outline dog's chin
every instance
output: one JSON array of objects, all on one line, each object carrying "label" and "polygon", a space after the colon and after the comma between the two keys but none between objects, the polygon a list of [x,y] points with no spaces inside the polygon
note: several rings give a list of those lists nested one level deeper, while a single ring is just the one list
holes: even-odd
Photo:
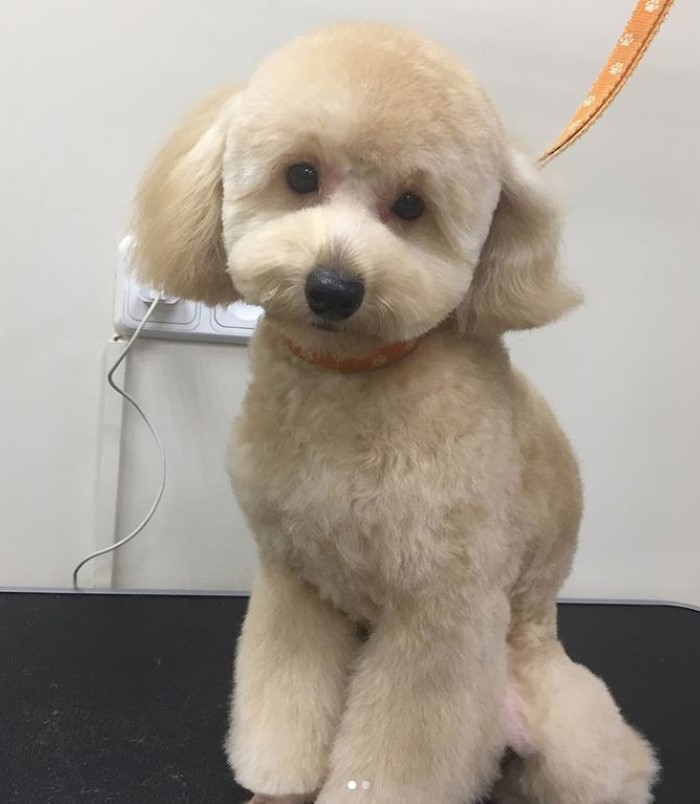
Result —
[{"label": "dog's chin", "polygon": [[351,325],[352,321],[329,321],[308,317],[289,317],[269,312],[265,316],[265,323],[284,340],[290,340],[305,350],[311,351],[330,352],[339,357],[353,357],[373,350],[385,343],[383,338],[364,332],[360,327]]},{"label": "dog's chin", "polygon": [[337,321],[328,321],[314,317],[303,317],[280,315],[268,311],[265,317],[269,324],[284,337],[290,339],[304,347],[322,349],[350,355],[374,349],[381,346],[420,337],[440,324],[440,320],[431,323],[421,322],[399,331],[377,331],[364,323],[352,319]]},{"label": "dog's chin", "polygon": [[364,353],[385,345],[420,337],[440,324],[440,320],[407,322],[404,327],[388,327],[386,321],[380,322],[368,315],[359,315],[339,320],[326,320],[312,314],[310,310],[296,309],[286,309],[272,304],[264,305],[265,311],[265,320],[282,338],[291,340],[303,348],[311,350],[328,351],[338,355],[354,355]]}]

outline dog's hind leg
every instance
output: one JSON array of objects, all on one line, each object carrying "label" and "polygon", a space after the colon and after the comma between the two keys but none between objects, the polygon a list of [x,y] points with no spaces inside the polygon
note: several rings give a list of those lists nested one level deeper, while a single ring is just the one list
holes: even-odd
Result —
[{"label": "dog's hind leg", "polygon": [[339,611],[319,597],[315,589],[293,574],[263,562],[253,592],[238,648],[230,731],[225,750],[238,782],[258,795],[252,801],[297,802],[311,800],[325,778],[333,738],[338,727],[346,691],[347,676],[359,642],[355,626]]},{"label": "dog's hind leg", "polygon": [[510,639],[510,713],[511,747],[516,753],[505,766],[503,776],[493,793],[497,804],[647,804],[652,801],[651,790],[657,769],[654,753],[646,740],[624,721],[606,685],[586,668],[570,660],[556,638],[555,612],[550,611],[545,623],[515,624]]}]

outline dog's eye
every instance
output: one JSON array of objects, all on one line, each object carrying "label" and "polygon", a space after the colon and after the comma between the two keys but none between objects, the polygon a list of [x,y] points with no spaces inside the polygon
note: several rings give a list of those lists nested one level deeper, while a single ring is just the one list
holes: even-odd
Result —
[{"label": "dog's eye", "polygon": [[398,217],[404,220],[414,220],[420,217],[424,211],[425,205],[422,199],[416,195],[411,193],[404,193],[396,200],[390,210]]},{"label": "dog's eye", "polygon": [[315,167],[307,163],[298,163],[288,167],[286,174],[287,185],[295,192],[301,194],[307,194],[319,191],[319,180],[318,173]]}]

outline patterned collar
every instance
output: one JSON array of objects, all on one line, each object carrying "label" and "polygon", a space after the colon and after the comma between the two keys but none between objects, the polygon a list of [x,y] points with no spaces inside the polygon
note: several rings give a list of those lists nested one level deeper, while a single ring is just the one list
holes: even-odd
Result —
[{"label": "patterned collar", "polygon": [[376,369],[393,364],[414,351],[421,341],[422,337],[409,340],[380,346],[368,354],[358,357],[339,358],[329,352],[307,351],[290,339],[284,338],[284,344],[293,355],[309,364],[330,370],[346,373],[351,373]]}]

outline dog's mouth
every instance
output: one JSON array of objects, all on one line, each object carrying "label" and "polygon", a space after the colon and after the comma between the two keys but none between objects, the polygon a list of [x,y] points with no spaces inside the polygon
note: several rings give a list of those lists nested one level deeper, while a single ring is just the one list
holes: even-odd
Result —
[{"label": "dog's mouth", "polygon": [[315,328],[322,331],[329,332],[336,332],[339,330],[336,326],[329,322],[314,321],[311,325]]}]

